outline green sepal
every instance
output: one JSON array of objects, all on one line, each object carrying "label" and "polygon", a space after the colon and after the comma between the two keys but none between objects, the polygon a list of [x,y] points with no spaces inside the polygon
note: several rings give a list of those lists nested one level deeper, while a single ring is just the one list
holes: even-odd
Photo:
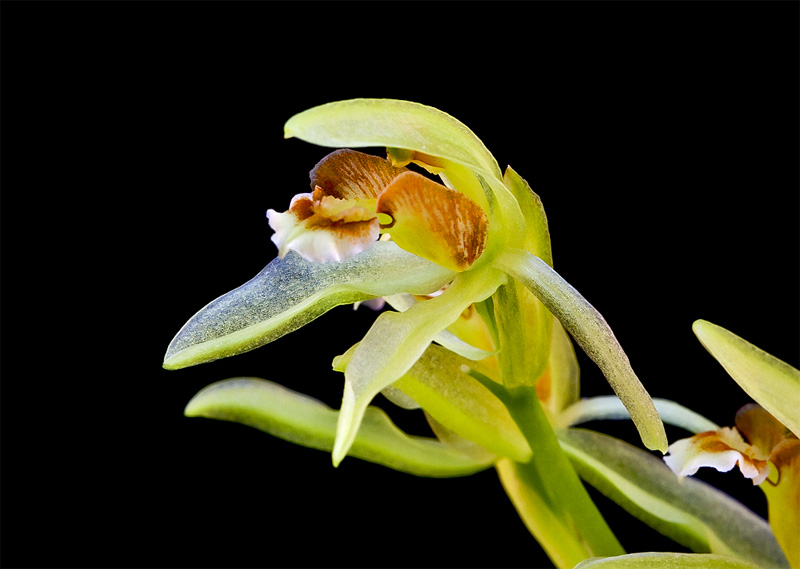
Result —
[{"label": "green sepal", "polygon": [[307,261],[292,251],[282,259],[276,258],[251,280],[211,302],[191,318],[178,333],[168,347],[163,366],[168,369],[176,369],[207,362],[249,351],[272,341],[303,326],[336,306],[400,292],[426,294],[437,290],[453,278],[455,273],[401,249],[391,242],[377,242],[373,247],[340,263],[316,263]]},{"label": "green sepal", "polygon": [[404,312],[383,312],[378,318],[354,351],[345,369],[345,384],[339,420],[339,430],[332,457],[335,465],[343,459],[358,429],[362,414],[371,400],[382,390],[404,375],[425,351],[437,334],[452,324],[470,304],[481,301],[492,295],[505,280],[505,274],[490,268],[486,270],[476,270],[459,273],[448,288],[440,295],[412,306]]},{"label": "green sepal", "polygon": [[[564,410],[557,417],[558,425],[564,428],[591,421],[602,420],[619,420],[630,419],[630,414],[617,396],[597,396],[579,400]],[[664,423],[682,428],[694,434],[717,430],[719,426],[701,415],[673,401],[659,398],[653,398],[653,402]]]},{"label": "green sepal", "polygon": [[370,99],[360,98],[324,104],[304,111],[290,118],[284,126],[285,138],[295,137],[314,144],[336,148],[347,147],[383,147],[413,150],[482,170],[499,179],[501,175],[497,162],[482,142],[462,123],[446,113],[432,107],[413,102],[389,99]]},{"label": "green sepal", "polygon": [[[233,378],[209,385],[194,396],[185,409],[186,417],[203,417],[236,422],[253,427],[280,438],[300,445],[329,452],[333,449],[338,413],[318,400],[266,380],[254,378]],[[491,460],[476,460],[432,438],[407,435],[394,425],[383,411],[375,407],[370,407],[366,410],[360,429],[348,454],[352,456],[410,474],[429,477],[453,477],[469,475],[491,466]]]},{"label": "green sepal", "polygon": [[668,444],[663,424],[649,395],[634,372],[626,355],[603,316],[577,291],[541,259],[519,249],[509,249],[495,261],[495,266],[507,272],[514,278],[525,284],[560,321],[590,358],[598,365],[611,386],[628,410],[645,446],[666,453]]},{"label": "green sepal", "polygon": [[[525,462],[530,459],[531,449],[503,403],[485,384],[474,377],[473,366],[480,365],[441,346],[431,344],[409,370],[409,371],[391,385],[391,392],[382,391],[383,395],[394,402],[398,399],[397,391],[420,407],[441,426],[459,437],[479,445],[494,455],[509,457],[513,460]],[[344,372],[358,344],[334,359],[333,370]],[[411,408],[405,401],[399,400],[400,407]],[[491,384],[493,380],[485,379]]]},{"label": "green sepal", "polygon": [[680,479],[671,472],[662,460],[619,439],[584,429],[570,429],[558,432],[559,440],[582,478],[633,515],[657,531],[697,553],[716,553],[750,561],[764,568],[788,568],[788,563],[767,522],[727,495],[699,480],[688,478]]},{"label": "green sepal", "polygon": [[696,554],[661,552],[650,552],[646,553],[636,553],[615,557],[590,559],[580,563],[573,569],[765,569],[749,562],[725,556],[712,554]]},{"label": "green sepal", "polygon": [[440,346],[431,345],[409,371],[392,385],[408,395],[442,425],[464,438],[479,444],[495,454],[523,462],[530,458],[531,450],[503,403],[479,381],[470,374],[470,366],[474,363]]},{"label": "green sepal", "polygon": [[704,320],[697,320],[693,325],[693,330],[702,344],[740,386],[743,390],[796,435],[800,437],[800,371],[724,328]]}]

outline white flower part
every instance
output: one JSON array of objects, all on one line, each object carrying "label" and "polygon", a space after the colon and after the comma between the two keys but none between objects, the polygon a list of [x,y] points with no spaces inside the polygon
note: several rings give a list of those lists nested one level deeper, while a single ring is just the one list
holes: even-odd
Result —
[{"label": "white flower part", "polygon": [[679,440],[668,447],[669,454],[663,458],[668,467],[680,477],[693,475],[702,467],[711,467],[721,472],[729,472],[737,463],[742,474],[756,485],[764,481],[769,473],[769,464],[764,458],[759,456],[756,448],[746,443],[736,428],[723,428],[718,430],[701,433],[690,438]]},{"label": "white flower part", "polygon": [[374,311],[380,311],[385,307],[386,303],[386,299],[382,297],[375,297],[377,298],[370,299],[363,301],[356,302],[353,306],[354,310],[357,310],[362,305]]},{"label": "white flower part", "polygon": [[340,262],[353,256],[372,246],[377,240],[380,234],[380,225],[376,214],[367,207],[363,207],[353,200],[341,200],[315,192],[299,194],[293,198],[289,210],[283,213],[270,209],[266,212],[270,227],[276,232],[270,239],[277,245],[281,259],[292,249],[308,261],[315,262]]}]

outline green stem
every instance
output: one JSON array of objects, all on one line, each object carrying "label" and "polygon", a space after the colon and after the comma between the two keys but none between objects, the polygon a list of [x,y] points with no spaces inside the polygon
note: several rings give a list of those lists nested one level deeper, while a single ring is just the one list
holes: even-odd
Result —
[{"label": "green stem", "polygon": [[[573,560],[580,557],[578,561],[592,557],[624,555],[624,550],[595,505],[559,444],[554,431],[542,407],[534,388],[520,388],[508,392],[505,402],[512,417],[518,425],[533,451],[532,459],[526,464],[518,463],[514,465],[517,475],[526,481],[532,492],[541,494],[540,499],[548,508],[547,516],[554,515],[575,539],[549,539],[547,544],[542,544],[546,551],[555,550],[565,559]],[[536,516],[532,511],[527,514]]]}]

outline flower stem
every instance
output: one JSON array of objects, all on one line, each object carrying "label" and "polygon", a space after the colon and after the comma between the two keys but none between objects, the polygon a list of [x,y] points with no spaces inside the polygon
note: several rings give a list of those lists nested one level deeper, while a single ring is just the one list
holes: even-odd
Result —
[{"label": "flower stem", "polygon": [[[527,487],[528,497],[527,506],[546,506],[546,511],[520,511],[524,521],[533,532],[530,521],[534,518],[544,516],[557,520],[561,527],[556,530],[547,528],[549,524],[539,523],[544,529],[535,534],[548,554],[560,566],[574,566],[578,561],[592,557],[624,555],[624,550],[591,499],[560,445],[537,396],[535,388],[520,388],[508,392],[505,402],[512,416],[517,423],[533,451],[532,459],[527,463],[517,463],[513,465],[516,475]],[[565,529],[574,538],[564,539]],[[519,510],[522,504],[514,503]]]}]

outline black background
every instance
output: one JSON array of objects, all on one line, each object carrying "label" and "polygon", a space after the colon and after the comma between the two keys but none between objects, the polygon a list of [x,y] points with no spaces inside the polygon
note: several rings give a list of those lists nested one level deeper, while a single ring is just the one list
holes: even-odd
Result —
[{"label": "black background", "polygon": [[[242,374],[265,377],[338,406],[343,381],[328,362],[363,336],[375,314],[342,306],[294,334],[244,356],[175,372],[160,369],[165,347],[184,322],[206,302],[246,281],[276,255],[264,211],[285,208],[291,196],[307,188],[307,172],[328,150],[283,138],[282,125],[292,115],[317,104],[359,96],[416,100],[448,112],[473,129],[503,166],[510,163],[539,193],[548,212],[556,269],[606,316],[651,395],[676,399],[725,425],[748,398],[701,347],[690,330],[697,317],[720,324],[797,367],[800,362],[798,323],[798,3],[768,3],[62,3],[2,2],[2,564],[7,567],[484,566],[548,566],[548,560],[517,518],[493,471],[462,479],[424,480],[349,458],[334,470],[326,453],[300,448],[238,425],[182,417],[183,407],[195,392],[213,381]],[[599,497],[598,501],[628,551],[680,550]],[[764,515],[761,493],[738,475],[702,474]],[[580,353],[584,395],[611,393],[599,371]],[[418,414],[392,411],[397,422],[414,433],[425,430]],[[593,426],[635,442],[632,426],[622,423]]]}]

